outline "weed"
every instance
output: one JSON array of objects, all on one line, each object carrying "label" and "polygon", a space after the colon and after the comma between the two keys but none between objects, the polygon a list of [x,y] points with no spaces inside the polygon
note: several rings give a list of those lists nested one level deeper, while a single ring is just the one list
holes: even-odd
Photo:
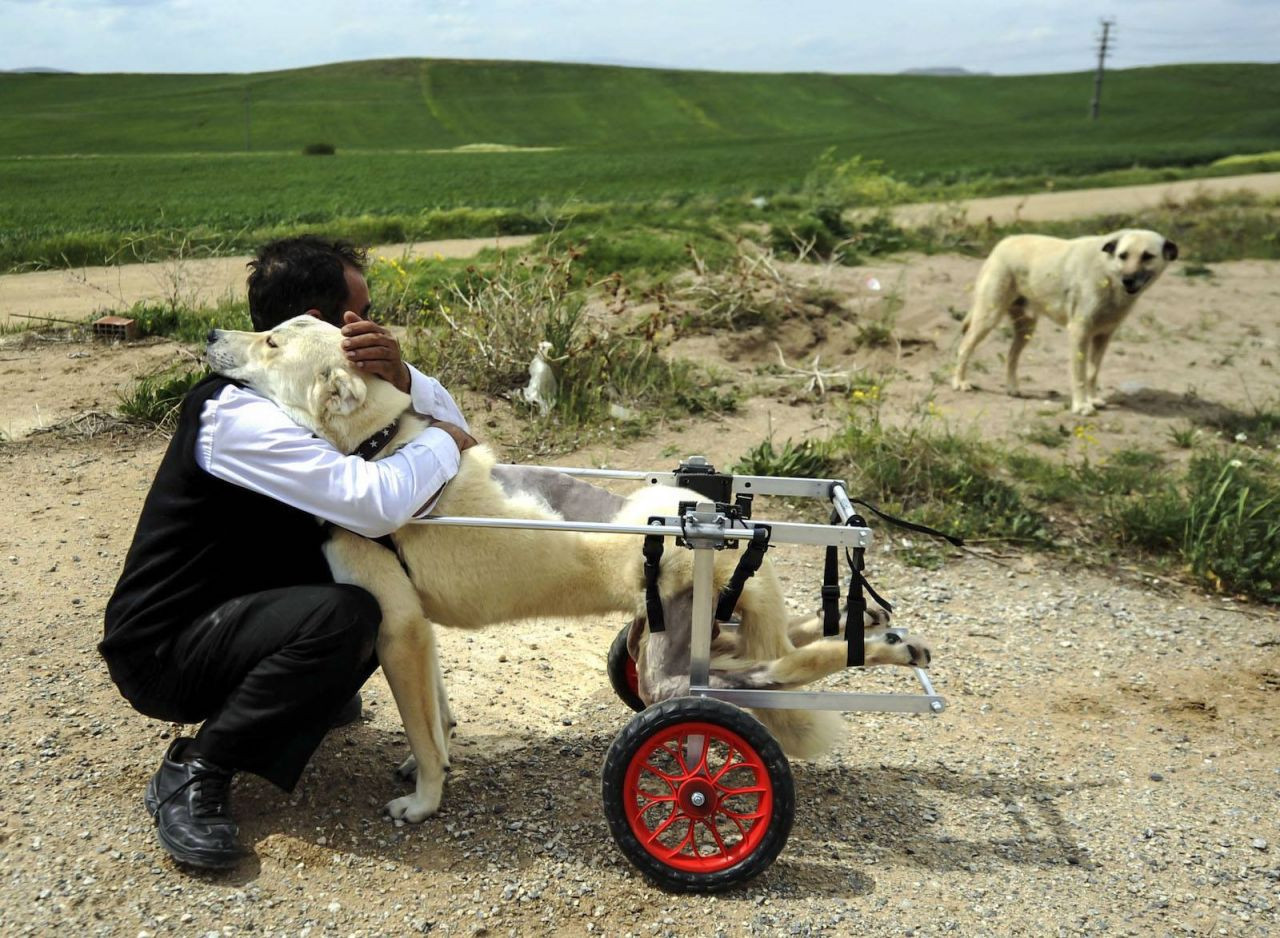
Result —
[{"label": "weed", "polygon": [[121,393],[119,411],[122,416],[130,420],[165,430],[171,430],[176,422],[178,408],[184,396],[197,383],[209,374],[207,369],[181,365],[142,378],[130,389]]},{"label": "weed", "polygon": [[502,254],[489,268],[468,266],[463,277],[435,285],[430,296],[408,298],[405,307],[411,310],[408,346],[413,357],[444,382],[522,401],[519,389],[528,380],[530,364],[541,342],[551,343],[546,359],[555,373],[558,394],[548,418],[567,428],[597,425],[627,414],[626,429],[636,432],[655,416],[729,412],[737,407],[737,395],[723,379],[689,362],[662,358],[650,333],[635,334],[586,316],[586,290],[574,268],[581,255],[572,249],[514,257]]},{"label": "weed", "polygon": [[833,464],[828,445],[820,441],[806,439],[795,445],[789,437],[780,449],[776,449],[771,435],[749,451],[732,467],[731,472],[744,475],[810,478],[825,478],[829,476]]},{"label": "weed", "polygon": [[1187,278],[1204,277],[1212,277],[1215,273],[1213,269],[1207,265],[1199,263],[1188,263],[1182,267],[1182,275]]},{"label": "weed", "polygon": [[1030,442],[1038,444],[1047,448],[1059,448],[1067,444],[1071,435],[1064,425],[1060,423],[1054,426],[1050,426],[1042,423],[1037,423],[1023,432],[1023,438]]},{"label": "weed", "polygon": [[1170,428],[1169,433],[1171,442],[1177,447],[1183,449],[1191,449],[1197,438],[1203,431],[1189,424],[1182,426],[1174,426]]}]

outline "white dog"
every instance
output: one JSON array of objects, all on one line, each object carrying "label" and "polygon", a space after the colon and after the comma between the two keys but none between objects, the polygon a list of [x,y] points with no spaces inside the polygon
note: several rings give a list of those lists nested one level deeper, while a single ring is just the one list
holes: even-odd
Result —
[{"label": "white dog", "polygon": [[[452,725],[431,623],[463,628],[536,617],[626,613],[634,617],[633,637],[641,697],[647,703],[687,693],[692,571],[691,552],[671,545],[663,554],[659,584],[668,628],[651,636],[645,630],[641,540],[633,535],[409,525],[392,535],[396,551],[337,527],[324,549],[336,580],[364,586],[379,600],[383,615],[376,652],[400,711],[413,756],[401,769],[417,768],[415,794],[391,800],[386,809],[395,817],[419,822],[437,810],[441,798]],[[297,422],[349,454],[383,428],[395,425],[393,441],[379,455],[390,454],[431,422],[409,409],[409,397],[379,379],[367,380],[344,359],[339,329],[304,315],[264,333],[214,331],[207,349],[207,360],[216,372],[244,382],[276,403]],[[651,515],[675,515],[688,490],[649,485],[625,498],[545,468],[499,466],[486,446],[466,450],[459,473],[446,487],[434,510],[438,515],[613,522],[643,526]],[[784,688],[807,683],[846,667],[844,638],[824,639],[816,618],[789,622],[777,576],[767,558],[741,594],[737,636],[722,630],[712,645],[712,684],[721,687]],[[809,758],[825,750],[839,733],[840,717],[826,712],[771,710],[758,713],[787,753]],[[887,617],[869,615],[865,621],[865,663],[927,667],[931,656],[927,643],[886,631]],[[735,551],[716,551],[715,584],[717,591],[734,572]]]},{"label": "white dog", "polygon": [[1001,240],[984,263],[978,277],[971,309],[964,321],[965,333],[959,348],[952,385],[957,391],[972,389],[964,374],[974,348],[1008,314],[1013,320],[1013,339],[1007,361],[1007,392],[1018,397],[1017,365],[1019,356],[1033,332],[1037,315],[1043,314],[1069,330],[1071,411],[1088,416],[1107,403],[1097,392],[1098,370],[1113,334],[1141,294],[1178,255],[1178,246],[1153,230],[1126,229],[1106,235],[1067,240],[1041,235],[1014,235]]}]

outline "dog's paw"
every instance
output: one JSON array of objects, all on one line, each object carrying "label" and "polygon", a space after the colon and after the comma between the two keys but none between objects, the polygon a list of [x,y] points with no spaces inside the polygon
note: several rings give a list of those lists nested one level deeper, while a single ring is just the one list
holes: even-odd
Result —
[{"label": "dog's paw", "polygon": [[866,664],[927,668],[931,664],[932,654],[930,645],[923,639],[917,636],[903,637],[894,632],[890,631],[874,636],[867,636],[865,640]]},{"label": "dog's paw", "polygon": [[864,629],[871,628],[886,628],[889,626],[891,617],[888,611],[877,605],[869,605],[864,611],[863,615],[864,619]]},{"label": "dog's paw", "polygon": [[1096,409],[1103,409],[1107,407],[1109,403],[1107,399],[1099,396],[1096,396],[1089,399],[1088,403]]},{"label": "dog's paw", "polygon": [[971,391],[975,388],[971,382],[957,378],[953,378],[952,383],[953,390],[965,392]]},{"label": "dog's paw", "polygon": [[1085,417],[1092,416],[1097,412],[1095,407],[1091,402],[1074,403],[1071,408],[1072,413]]},{"label": "dog's paw", "polygon": [[418,824],[438,811],[442,795],[442,786],[427,786],[427,792],[417,791],[410,795],[392,799],[384,808],[391,818]]},{"label": "dog's paw", "polygon": [[396,768],[395,773],[398,777],[405,781],[412,781],[416,778],[417,770],[417,762],[416,757],[411,754]]}]

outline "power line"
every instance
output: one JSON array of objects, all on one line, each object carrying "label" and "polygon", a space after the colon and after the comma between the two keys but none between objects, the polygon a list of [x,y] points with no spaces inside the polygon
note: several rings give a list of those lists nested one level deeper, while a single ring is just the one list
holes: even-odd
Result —
[{"label": "power line", "polygon": [[1110,30],[1115,24],[1115,20],[1101,20],[1102,32],[1098,47],[1098,59],[1094,82],[1093,96],[1090,107],[1090,113],[1091,119],[1096,121],[1099,115],[1101,94],[1105,62],[1108,49]]}]

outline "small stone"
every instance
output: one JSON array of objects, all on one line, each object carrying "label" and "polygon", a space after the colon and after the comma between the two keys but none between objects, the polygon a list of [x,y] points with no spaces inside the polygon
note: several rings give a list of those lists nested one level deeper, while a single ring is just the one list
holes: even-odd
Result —
[{"label": "small stone", "polygon": [[1260,838],[1254,838],[1251,842],[1251,846],[1255,849],[1262,851],[1268,850],[1268,843],[1265,839],[1258,837]]},{"label": "small stone", "polygon": [[1164,780],[1164,776],[1158,772],[1152,772],[1149,776],[1150,781],[1160,782]]}]

